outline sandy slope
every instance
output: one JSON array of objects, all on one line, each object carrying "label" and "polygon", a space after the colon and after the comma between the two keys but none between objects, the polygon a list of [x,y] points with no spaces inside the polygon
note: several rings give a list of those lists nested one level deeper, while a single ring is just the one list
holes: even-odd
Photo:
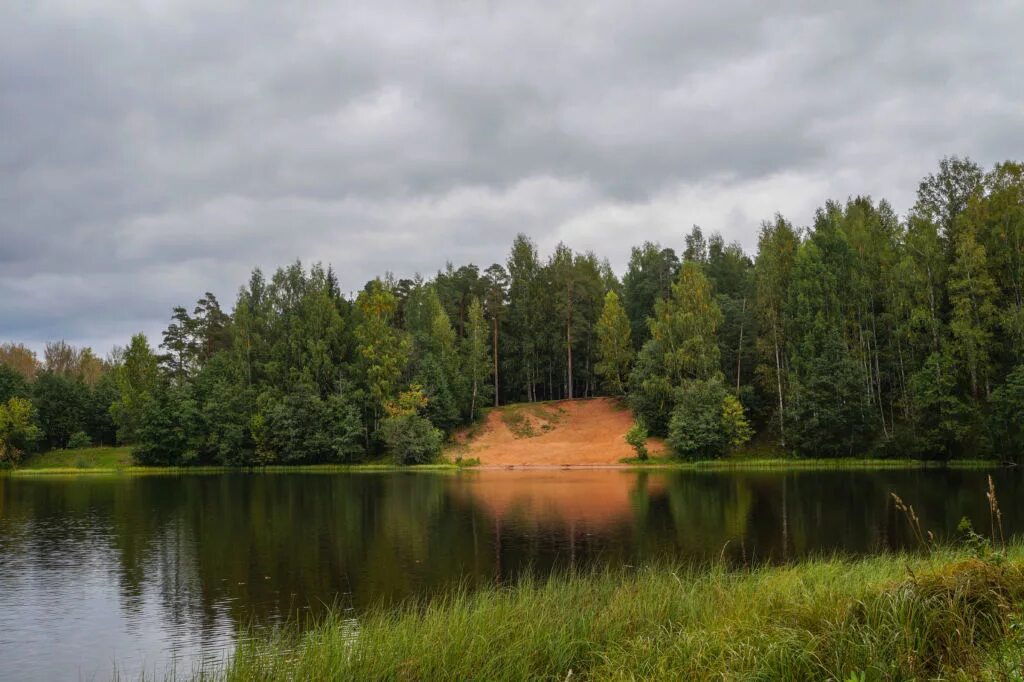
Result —
[{"label": "sandy slope", "polygon": [[[623,438],[633,423],[632,413],[616,401],[606,398],[560,401],[535,405],[515,405],[492,410],[488,415],[482,428],[472,437],[463,439],[469,449],[459,454],[468,458],[479,458],[481,465],[525,466],[592,465],[618,464],[621,459],[634,456],[634,452]],[[523,435],[523,427],[518,427],[518,434],[513,429],[517,422],[508,418],[514,414],[519,414],[518,425],[528,423],[532,436]],[[653,455],[663,450],[663,443],[652,440],[649,446]]]}]

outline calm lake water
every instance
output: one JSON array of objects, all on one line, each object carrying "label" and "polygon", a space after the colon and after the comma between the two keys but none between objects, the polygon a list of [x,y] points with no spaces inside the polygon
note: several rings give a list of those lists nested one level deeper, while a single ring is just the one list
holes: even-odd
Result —
[{"label": "calm lake water", "polygon": [[[819,553],[865,554],[908,545],[906,522],[893,507],[888,493],[895,492],[916,508],[926,529],[951,536],[963,515],[987,531],[986,471],[949,470],[716,473],[595,471],[484,471],[453,473],[238,474],[173,476],[0,478],[0,680],[108,679],[116,669],[130,678],[142,673],[189,672],[202,661],[222,661],[248,626],[266,627],[334,603],[356,616],[369,605],[436,593],[460,582],[471,586],[506,581],[527,570],[545,573],[567,567],[633,564],[654,558],[698,559],[723,555],[737,562],[781,561]],[[1003,507],[1007,532],[1024,532],[1024,477],[1019,471],[992,471]]]}]

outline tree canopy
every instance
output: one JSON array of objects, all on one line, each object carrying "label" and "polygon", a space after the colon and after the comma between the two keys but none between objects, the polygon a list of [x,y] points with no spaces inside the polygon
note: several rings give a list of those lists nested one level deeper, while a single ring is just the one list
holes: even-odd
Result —
[{"label": "tree canopy", "polygon": [[969,159],[949,157],[921,182],[914,207],[902,218],[886,202],[863,196],[825,203],[804,228],[777,214],[760,226],[755,254],[698,225],[666,246],[649,240],[631,249],[620,281],[605,258],[561,243],[546,256],[527,235],[516,235],[506,259],[488,266],[447,264],[432,277],[373,278],[352,298],[341,294],[342,271],[295,262],[266,276],[257,268],[228,307],[207,291],[191,306],[175,306],[157,349],[141,333],[105,358],[59,340],[35,351],[19,343],[0,343],[0,451],[9,463],[32,448],[118,442],[133,444],[140,460],[153,463],[242,465],[354,461],[386,454],[403,463],[435,458],[445,436],[479,418],[488,405],[606,395],[627,397],[640,423],[636,431],[666,437],[676,456],[724,457],[752,438],[783,453],[810,456],[992,457],[1024,460],[1024,164],[1006,161],[986,172]]}]

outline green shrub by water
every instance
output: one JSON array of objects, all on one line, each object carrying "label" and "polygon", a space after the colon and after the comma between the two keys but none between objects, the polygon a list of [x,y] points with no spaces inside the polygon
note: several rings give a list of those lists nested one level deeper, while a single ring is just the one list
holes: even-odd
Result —
[{"label": "green shrub by water", "polygon": [[335,614],[300,635],[282,631],[269,640],[258,638],[241,647],[223,674],[228,680],[275,679],[513,680],[528,679],[751,679],[774,680],[835,679],[1020,679],[1024,657],[1021,610],[1024,593],[1024,549],[1017,545],[1001,554],[980,554],[940,548],[929,556],[893,555],[857,560],[823,559],[782,567],[730,570],[722,566],[679,568],[660,566],[522,580],[514,586],[453,594],[396,610],[380,609],[360,618],[359,627]]}]

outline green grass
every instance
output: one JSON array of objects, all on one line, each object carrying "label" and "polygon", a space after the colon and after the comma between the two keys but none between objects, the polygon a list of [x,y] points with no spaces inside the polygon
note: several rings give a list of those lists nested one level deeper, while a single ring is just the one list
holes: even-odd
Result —
[{"label": "green grass", "polygon": [[890,469],[948,468],[967,468],[976,469],[995,468],[1001,466],[999,462],[992,460],[951,460],[946,462],[909,459],[851,458],[801,458],[789,457],[740,459],[732,458],[692,461],[679,460],[669,456],[660,456],[642,460],[635,458],[623,458],[620,462],[630,468],[654,468],[699,471],[792,470],[865,469],[885,470]]},{"label": "green grass", "polygon": [[527,415],[523,411],[516,409],[504,409],[501,414],[501,419],[516,438],[529,438],[538,435]]},{"label": "green grass", "polygon": [[[0,475],[14,476],[93,475],[159,475],[210,474],[240,472],[257,473],[350,473],[392,471],[448,472],[480,466],[479,459],[462,456],[469,449],[452,446],[445,453],[446,461],[419,465],[397,465],[387,460],[374,461],[351,464],[275,465],[260,467],[199,466],[181,467],[143,466],[132,463],[129,447],[50,451],[27,458],[14,470],[0,470]],[[984,460],[957,460],[946,463],[915,460],[873,459],[730,459],[689,462],[676,460],[670,457],[656,457],[646,460],[627,458],[619,461],[628,469],[654,469],[705,472],[725,471],[846,470],[852,469],[879,470],[952,467],[981,469],[999,467],[999,462]]]},{"label": "green grass", "polygon": [[276,465],[256,467],[200,466],[181,467],[145,466],[136,464],[131,454],[131,446],[114,447],[95,447],[78,449],[57,449],[29,456],[13,470],[0,470],[0,474],[17,476],[99,474],[159,475],[164,474],[204,474],[238,472],[271,473],[314,473],[369,472],[397,470],[434,471],[452,471],[478,465],[480,460],[463,458],[458,461],[443,461],[431,464],[408,466],[399,466],[387,459],[350,464]]},{"label": "green grass", "polygon": [[764,680],[1021,679],[1024,663],[1024,547],[1012,546],[1001,560],[979,559],[963,549],[938,549],[930,555],[888,555],[857,560],[819,559],[788,566],[733,570],[720,565],[700,567],[655,566],[524,580],[510,587],[465,591],[396,609],[379,608],[360,618],[358,624],[332,614],[301,633],[288,627],[248,641],[216,676],[229,680],[374,680],[759,679]]},{"label": "green grass", "polygon": [[[502,420],[516,438],[532,438],[555,429],[562,420],[565,413],[565,409],[551,402],[538,402],[536,403],[520,403],[494,408],[500,410],[500,416]],[[534,420],[536,420],[539,430],[535,427]]]},{"label": "green grass", "polygon": [[110,447],[103,446],[77,449],[56,449],[34,455],[28,457],[19,464],[19,470],[51,470],[56,469],[73,470],[94,469],[115,470],[135,466],[130,447]]}]

